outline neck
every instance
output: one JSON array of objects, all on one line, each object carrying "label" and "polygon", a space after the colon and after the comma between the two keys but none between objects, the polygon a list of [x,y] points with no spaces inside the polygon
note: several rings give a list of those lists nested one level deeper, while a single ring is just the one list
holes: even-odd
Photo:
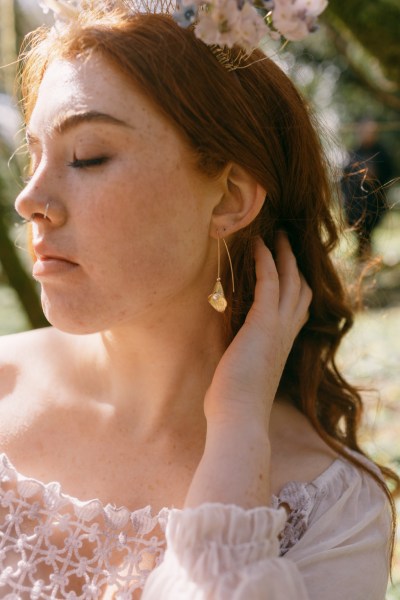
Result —
[{"label": "neck", "polygon": [[164,315],[146,324],[119,327],[89,337],[92,350],[89,354],[91,366],[95,363],[95,369],[84,369],[93,374],[92,384],[97,390],[96,395],[113,410],[125,415],[131,422],[139,425],[141,434],[146,437],[162,430],[177,428],[204,421],[203,405],[204,395],[211,382],[213,374],[225,348],[222,317],[205,304],[202,316],[189,311],[183,311],[176,315]]}]

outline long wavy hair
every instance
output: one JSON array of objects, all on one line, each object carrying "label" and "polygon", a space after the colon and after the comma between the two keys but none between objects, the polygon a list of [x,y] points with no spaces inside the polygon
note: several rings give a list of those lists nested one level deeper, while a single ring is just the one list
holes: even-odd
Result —
[{"label": "long wavy hair", "polygon": [[36,100],[40,83],[48,64],[55,59],[85,58],[98,52],[133,82],[176,127],[196,153],[199,170],[211,176],[217,175],[229,161],[241,165],[268,191],[262,210],[254,221],[236,235],[230,248],[236,281],[235,295],[229,288],[229,273],[225,271],[226,291],[229,308],[226,313],[227,343],[243,324],[253,300],[255,277],[252,247],[255,237],[259,235],[272,250],[276,230],[283,229],[287,232],[299,267],[314,292],[309,319],[295,341],[283,374],[280,387],[306,416],[324,441],[334,450],[370,474],[387,495],[395,518],[393,498],[385,479],[391,479],[397,489],[400,479],[389,469],[378,465],[382,476],[347,450],[364,454],[358,443],[357,432],[362,410],[360,393],[341,374],[335,362],[338,345],[353,323],[353,314],[348,297],[331,258],[331,252],[338,241],[338,228],[332,213],[332,193],[322,149],[309,109],[290,80],[275,63],[258,50],[245,60],[238,49],[230,50],[229,61],[240,61],[240,68],[230,70],[215,56],[219,53],[197,40],[191,29],[179,28],[169,16],[160,14],[132,15],[115,11],[104,14],[84,10],[76,22],[56,35],[43,28],[29,36],[22,53],[22,93],[25,119],[28,123]]}]

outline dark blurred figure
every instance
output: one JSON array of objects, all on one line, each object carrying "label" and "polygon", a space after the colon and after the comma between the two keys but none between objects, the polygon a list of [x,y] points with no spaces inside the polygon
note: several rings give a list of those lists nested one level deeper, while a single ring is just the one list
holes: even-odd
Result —
[{"label": "dark blurred figure", "polygon": [[384,186],[393,176],[393,166],[391,158],[388,152],[378,140],[378,127],[375,121],[369,120],[360,121],[358,130],[359,146],[351,152],[349,161],[344,169],[341,184],[343,199],[343,206],[348,224],[353,227],[358,239],[357,258],[361,260],[369,257],[371,253],[371,234],[380,221],[388,208]]}]

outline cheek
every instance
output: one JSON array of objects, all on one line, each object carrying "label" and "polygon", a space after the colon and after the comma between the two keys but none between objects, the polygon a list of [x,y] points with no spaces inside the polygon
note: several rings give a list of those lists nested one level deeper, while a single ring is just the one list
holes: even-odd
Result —
[{"label": "cheek", "polygon": [[199,263],[204,264],[208,241],[209,217],[202,182],[188,170],[183,168],[180,160],[175,157],[163,160],[156,160],[141,155],[140,161],[131,158],[129,162],[122,163],[99,185],[90,189],[90,198],[86,204],[92,208],[82,216],[82,222],[88,222],[87,232],[81,240],[81,248],[92,248],[87,254],[88,268],[101,277],[126,277],[128,273],[132,281],[150,285],[150,278],[178,280],[189,277],[199,269]]},{"label": "cheek", "polygon": [[138,237],[149,243],[152,238],[159,239],[166,238],[175,244],[187,235],[203,230],[203,234],[207,235],[208,227],[208,218],[202,196],[201,184],[186,173],[178,162],[152,163],[145,161],[135,168],[121,168],[120,172],[103,186],[99,192],[103,199],[95,203],[94,219],[103,229],[111,228],[109,235],[119,237]]}]

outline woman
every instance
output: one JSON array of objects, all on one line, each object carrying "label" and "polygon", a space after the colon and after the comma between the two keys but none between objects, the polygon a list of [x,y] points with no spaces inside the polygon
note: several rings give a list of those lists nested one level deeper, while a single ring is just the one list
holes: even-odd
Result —
[{"label": "woman", "polygon": [[41,284],[43,309],[53,328],[1,339],[2,397],[1,407],[2,493],[1,583],[5,598],[258,599],[383,599],[389,560],[390,520],[387,489],[380,470],[363,456],[355,438],[361,399],[335,368],[335,350],[353,318],[329,254],[338,237],[329,207],[329,189],[320,147],[302,100],[285,75],[258,51],[248,60],[235,49],[222,57],[166,15],[95,14],[88,10],[58,33],[39,32],[24,63],[23,94],[32,175],[15,203],[18,213],[31,223],[34,256],[33,275]]}]

